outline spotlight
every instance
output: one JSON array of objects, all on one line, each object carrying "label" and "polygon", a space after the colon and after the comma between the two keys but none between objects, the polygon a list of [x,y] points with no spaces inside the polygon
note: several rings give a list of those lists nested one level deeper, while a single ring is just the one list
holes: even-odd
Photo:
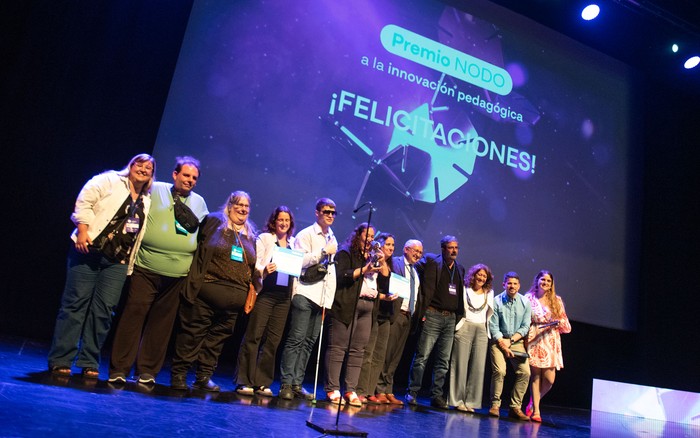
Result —
[{"label": "spotlight", "polygon": [[679,48],[678,44],[674,44],[676,43],[672,44],[671,49],[673,53],[677,53],[679,49]]},{"label": "spotlight", "polygon": [[687,69],[691,69],[697,66],[700,62],[700,56],[693,56],[691,57],[685,61],[684,66]]},{"label": "spotlight", "polygon": [[589,21],[594,19],[598,16],[600,12],[600,8],[598,5],[594,4],[590,4],[583,9],[581,13],[581,16],[584,20]]}]

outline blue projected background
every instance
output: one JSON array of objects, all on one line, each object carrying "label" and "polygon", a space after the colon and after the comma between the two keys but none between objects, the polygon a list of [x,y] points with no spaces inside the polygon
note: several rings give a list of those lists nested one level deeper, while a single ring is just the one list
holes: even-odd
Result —
[{"label": "blue projected background", "polygon": [[202,173],[197,189],[215,211],[232,190],[247,190],[252,196],[251,218],[260,227],[276,205],[286,204],[295,212],[297,231],[313,222],[314,201],[323,195],[334,199],[340,212],[333,230],[343,240],[357,223],[367,220],[367,209],[353,216],[352,209],[370,200],[375,209],[371,220],[379,230],[397,235],[397,251],[409,237],[423,240],[427,251],[438,252],[440,236],[454,234],[460,241],[460,262],[466,266],[481,262],[492,267],[500,293],[500,279],[506,270],[518,271],[524,292],[539,269],[551,269],[571,319],[614,328],[630,328],[625,298],[626,274],[635,261],[626,251],[628,231],[628,156],[631,148],[628,74],[623,65],[485,1],[462,1],[458,9],[438,1],[367,1],[307,0],[291,2],[227,1],[195,1],[155,148],[160,180],[168,180],[174,156],[189,154],[202,160]]}]

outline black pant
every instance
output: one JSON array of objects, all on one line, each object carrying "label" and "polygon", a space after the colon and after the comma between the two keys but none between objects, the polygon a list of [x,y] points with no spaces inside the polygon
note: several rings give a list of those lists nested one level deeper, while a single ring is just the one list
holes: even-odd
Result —
[{"label": "black pant", "polygon": [[217,365],[225,340],[231,336],[239,313],[246,300],[247,290],[217,283],[204,283],[194,304],[183,302],[180,307],[179,315],[181,324],[176,339],[175,352],[171,369],[171,376],[185,375],[196,360],[198,365],[196,373],[197,379],[204,379],[212,376]]},{"label": "black pant", "polygon": [[123,373],[127,375],[136,361],[136,375],[147,373],[156,376],[162,367],[178,309],[180,289],[187,277],[167,277],[136,267],[131,277],[127,300],[115,333],[110,362],[110,373]]},{"label": "black pant", "polygon": [[[290,307],[291,299],[288,292],[266,292],[259,294],[253,310],[250,315],[245,335],[242,341],[238,357],[238,369],[237,384],[253,387],[270,386],[274,379],[277,350],[282,337]],[[260,345],[265,336],[262,348]]]},{"label": "black pant", "polygon": [[411,321],[410,317],[402,313],[397,316],[395,322],[391,323],[389,331],[389,336],[384,364],[383,368],[380,373],[377,385],[377,392],[382,393],[393,394],[394,390],[393,388],[395,372],[401,360],[411,327]]}]

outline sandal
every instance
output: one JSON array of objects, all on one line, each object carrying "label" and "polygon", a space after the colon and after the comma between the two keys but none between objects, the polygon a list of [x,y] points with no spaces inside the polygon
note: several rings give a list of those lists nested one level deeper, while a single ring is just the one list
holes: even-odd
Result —
[{"label": "sandal", "polygon": [[98,379],[99,375],[99,370],[95,368],[89,367],[87,367],[82,369],[81,376],[85,379]]},{"label": "sandal", "polygon": [[334,390],[336,391],[331,391],[327,392],[327,398],[330,403],[344,405],[345,401],[338,390]]},{"label": "sandal", "polygon": [[356,392],[352,391],[350,392],[346,392],[345,394],[345,398],[350,406],[358,407],[362,407],[363,404],[361,400],[356,393]]},{"label": "sandal", "polygon": [[53,366],[49,368],[52,375],[62,377],[70,377],[72,372],[70,367],[66,366]]}]

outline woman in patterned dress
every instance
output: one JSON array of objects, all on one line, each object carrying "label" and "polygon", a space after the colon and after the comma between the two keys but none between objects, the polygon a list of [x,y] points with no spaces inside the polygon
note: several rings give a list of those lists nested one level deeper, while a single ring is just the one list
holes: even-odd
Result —
[{"label": "woman in patterned dress", "polygon": [[526,409],[526,413],[534,422],[541,422],[540,409],[540,401],[552,387],[555,379],[556,371],[563,368],[563,362],[560,333],[570,333],[571,327],[561,297],[556,295],[553,275],[549,271],[543,270],[537,274],[531,287],[525,296],[529,299],[532,309],[532,321],[528,339],[528,350],[531,373],[531,399]]}]

